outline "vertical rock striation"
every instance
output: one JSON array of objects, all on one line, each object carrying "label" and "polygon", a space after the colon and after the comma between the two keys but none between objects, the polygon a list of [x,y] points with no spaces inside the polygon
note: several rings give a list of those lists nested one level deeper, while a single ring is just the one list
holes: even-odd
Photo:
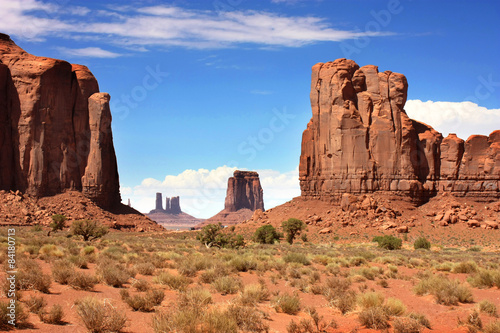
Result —
[{"label": "vertical rock striation", "polygon": [[225,201],[225,210],[228,212],[235,212],[244,208],[254,211],[259,209],[264,211],[263,192],[260,182],[258,173],[251,171],[242,171],[236,170],[233,175],[233,177],[228,178],[228,186]]},{"label": "vertical rock striation", "polygon": [[499,130],[488,136],[471,136],[465,143],[452,134],[443,140],[443,136],[428,125],[409,119],[404,110],[408,85],[404,75],[388,71],[381,73],[376,66],[369,65],[360,68],[353,60],[338,59],[333,62],[315,64],[312,69],[311,95],[312,118],[303,134],[299,173],[302,196],[306,198],[338,198],[341,193],[365,193],[377,191],[404,193],[420,202],[440,191],[450,191],[456,194],[472,196],[488,200],[500,197]]},{"label": "vertical rock striation", "polygon": [[100,93],[97,82],[92,74],[85,66],[73,65],[61,60],[33,56],[20,48],[6,35],[0,33],[0,130],[0,145],[2,149],[0,156],[0,189],[17,190],[39,197],[54,195],[69,190],[80,191],[103,207],[110,207],[121,202],[120,198],[117,166],[111,131],[111,114],[109,108],[109,94]]}]

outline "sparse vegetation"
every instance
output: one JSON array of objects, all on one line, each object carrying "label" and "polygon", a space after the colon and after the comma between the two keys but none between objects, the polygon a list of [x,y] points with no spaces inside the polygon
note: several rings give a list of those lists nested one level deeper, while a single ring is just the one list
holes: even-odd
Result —
[{"label": "sparse vegetation", "polygon": [[390,250],[394,250],[401,249],[402,245],[402,240],[399,238],[395,237],[391,235],[385,235],[383,236],[378,236],[373,238],[373,241],[378,243],[378,246],[385,249]]},{"label": "sparse vegetation", "polygon": [[424,237],[419,237],[414,243],[414,249],[430,249],[431,247],[431,243]]},{"label": "sparse vegetation", "polygon": [[110,303],[93,297],[88,297],[75,301],[76,311],[86,328],[93,333],[118,332],[125,326],[127,318]]},{"label": "sparse vegetation", "polygon": [[284,236],[276,230],[272,225],[266,225],[259,227],[255,232],[252,239],[256,242],[263,244],[274,244],[275,242],[279,242],[280,238]]},{"label": "sparse vegetation", "polygon": [[94,240],[102,237],[108,233],[108,228],[97,223],[98,222],[87,220],[79,220],[73,222],[71,226],[71,233],[76,236],[82,236],[85,242]]},{"label": "sparse vegetation", "polygon": [[306,224],[302,221],[298,219],[294,218],[290,218],[286,221],[283,221],[282,224],[283,231],[286,233],[286,239],[289,244],[292,244],[297,235],[298,235],[302,232],[301,231],[306,229]]}]

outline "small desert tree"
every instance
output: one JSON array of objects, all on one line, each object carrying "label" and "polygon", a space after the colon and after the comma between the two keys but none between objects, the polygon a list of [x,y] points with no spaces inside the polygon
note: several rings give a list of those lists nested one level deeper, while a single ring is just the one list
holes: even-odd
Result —
[{"label": "small desert tree", "polygon": [[108,228],[102,225],[101,225],[94,221],[86,220],[82,220],[78,221],[74,221],[71,227],[71,232],[73,235],[82,236],[85,241],[91,241],[98,238],[102,237],[108,233]]},{"label": "small desert tree", "polygon": [[294,218],[290,218],[286,221],[283,221],[282,224],[283,231],[286,233],[286,239],[288,243],[292,244],[295,238],[300,232],[306,228],[306,226],[304,222],[298,219]]},{"label": "small desert tree", "polygon": [[254,241],[263,244],[274,244],[275,241],[279,241],[279,239],[284,236],[276,230],[272,225],[266,225],[259,227],[255,232],[253,238]]},{"label": "small desert tree", "polygon": [[245,244],[243,237],[240,235],[234,235],[226,234],[222,232],[223,228],[220,222],[219,224],[210,224],[203,227],[200,232],[197,236],[197,239],[208,248],[212,247],[227,248],[238,248],[244,246]]},{"label": "small desert tree", "polygon": [[63,229],[65,227],[65,223],[67,219],[65,215],[57,214],[53,214],[52,217],[53,222],[49,225],[51,228],[52,229],[48,231],[47,236],[51,236],[49,235],[53,232],[56,232]]}]

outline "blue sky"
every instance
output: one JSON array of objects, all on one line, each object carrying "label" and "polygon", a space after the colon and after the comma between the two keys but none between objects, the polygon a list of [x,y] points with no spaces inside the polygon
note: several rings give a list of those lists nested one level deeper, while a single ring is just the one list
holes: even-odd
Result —
[{"label": "blue sky", "polygon": [[0,31],[8,34],[25,50],[36,55],[64,59],[70,62],[87,65],[99,81],[101,91],[109,92],[112,96],[113,132],[124,202],[130,197],[133,206],[144,212],[153,209],[155,192],[160,191],[166,196],[180,195],[183,210],[198,217],[209,217],[222,209],[227,178],[235,168],[260,171],[266,209],[300,195],[297,178],[301,136],[311,116],[309,97],[311,68],[314,64],[346,57],[354,60],[361,66],[369,64],[378,65],[381,71],[389,70],[406,74],[409,84],[407,111],[411,117],[426,122],[445,134],[455,132],[465,139],[471,134],[487,134],[500,127],[500,31],[500,3],[496,1],[430,1],[276,0],[138,1],[0,0],[3,13]]}]

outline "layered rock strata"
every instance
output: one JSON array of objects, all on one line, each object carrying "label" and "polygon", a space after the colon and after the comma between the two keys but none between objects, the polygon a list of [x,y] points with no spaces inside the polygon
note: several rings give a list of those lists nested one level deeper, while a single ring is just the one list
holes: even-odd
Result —
[{"label": "layered rock strata", "polygon": [[315,64],[312,69],[311,95],[312,118],[303,134],[299,171],[300,186],[303,198],[316,198],[339,199],[342,193],[366,193],[380,191],[403,193],[418,201],[424,200],[440,191],[448,191],[461,196],[468,196],[486,200],[494,200],[500,198],[500,131],[496,131],[487,136],[473,135],[465,142],[452,134],[445,138],[431,127],[409,118],[404,110],[407,95],[408,83],[404,75],[387,71],[381,73],[376,66],[371,65],[360,67],[352,60],[338,59],[333,62]]},{"label": "layered rock strata", "polygon": [[109,95],[99,92],[97,80],[85,66],[73,65],[61,60],[33,56],[20,48],[6,35],[0,33],[0,190],[19,190],[24,193],[38,197],[50,196],[70,190],[78,190],[102,207],[112,207],[120,202],[119,184],[117,166],[111,131],[111,115],[109,107]]}]

